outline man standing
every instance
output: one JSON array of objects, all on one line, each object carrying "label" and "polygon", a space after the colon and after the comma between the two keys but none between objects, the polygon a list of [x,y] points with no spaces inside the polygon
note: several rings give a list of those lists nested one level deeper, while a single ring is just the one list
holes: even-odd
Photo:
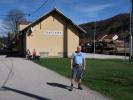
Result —
[{"label": "man standing", "polygon": [[78,80],[78,89],[82,90],[81,84],[81,80],[82,78],[83,72],[85,69],[85,67],[86,63],[84,54],[81,52],[81,46],[79,46],[77,47],[77,51],[76,51],[72,54],[71,65],[72,73],[71,86],[70,91],[74,90],[73,89],[73,84],[75,79],[77,78]]}]

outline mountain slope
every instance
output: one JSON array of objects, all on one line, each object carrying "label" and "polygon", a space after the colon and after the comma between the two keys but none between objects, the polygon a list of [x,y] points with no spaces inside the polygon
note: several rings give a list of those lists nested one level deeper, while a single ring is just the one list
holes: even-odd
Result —
[{"label": "mountain slope", "polygon": [[[120,14],[108,19],[99,21],[96,22],[96,35],[107,34],[118,34],[120,37],[120,39],[124,37],[122,36],[125,35],[129,32],[130,28],[130,15],[126,13],[124,14]],[[93,39],[94,30],[95,26],[95,22],[90,22],[88,23],[84,23],[80,25],[79,26],[83,28],[83,29],[87,31],[87,34],[83,36],[81,36],[81,40],[84,41],[82,40],[87,41],[89,41]]]}]

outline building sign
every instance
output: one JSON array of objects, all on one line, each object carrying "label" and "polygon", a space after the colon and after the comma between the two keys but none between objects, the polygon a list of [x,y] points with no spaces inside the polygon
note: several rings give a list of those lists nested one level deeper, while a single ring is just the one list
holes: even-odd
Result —
[{"label": "building sign", "polygon": [[61,31],[44,31],[44,35],[63,35],[63,32]]}]

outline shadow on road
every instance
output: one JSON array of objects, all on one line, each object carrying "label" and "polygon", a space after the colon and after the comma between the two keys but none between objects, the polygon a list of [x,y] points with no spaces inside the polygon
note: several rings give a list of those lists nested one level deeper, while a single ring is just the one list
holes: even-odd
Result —
[{"label": "shadow on road", "polygon": [[50,100],[50,99],[43,97],[33,94],[23,91],[15,89],[14,89],[7,87],[1,87],[5,90],[7,90],[12,91],[16,93],[22,94],[23,95],[28,96],[35,99],[40,100]]},{"label": "shadow on road", "polygon": [[46,84],[50,85],[50,86],[62,88],[70,91],[70,86],[65,85],[57,83],[53,83],[47,82]]}]

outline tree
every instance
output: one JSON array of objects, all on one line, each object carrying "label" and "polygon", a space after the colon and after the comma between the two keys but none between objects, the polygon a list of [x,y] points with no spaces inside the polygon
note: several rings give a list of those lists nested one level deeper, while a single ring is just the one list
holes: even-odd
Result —
[{"label": "tree", "polygon": [[13,34],[9,32],[8,33],[8,44],[11,44],[12,42]]},{"label": "tree", "polygon": [[6,16],[5,21],[6,27],[5,27],[9,32],[14,34],[15,36],[18,32],[17,25],[19,22],[27,22],[26,17],[25,19],[25,14],[22,10],[18,9],[12,9],[14,10],[10,10],[7,14],[7,18]]}]

